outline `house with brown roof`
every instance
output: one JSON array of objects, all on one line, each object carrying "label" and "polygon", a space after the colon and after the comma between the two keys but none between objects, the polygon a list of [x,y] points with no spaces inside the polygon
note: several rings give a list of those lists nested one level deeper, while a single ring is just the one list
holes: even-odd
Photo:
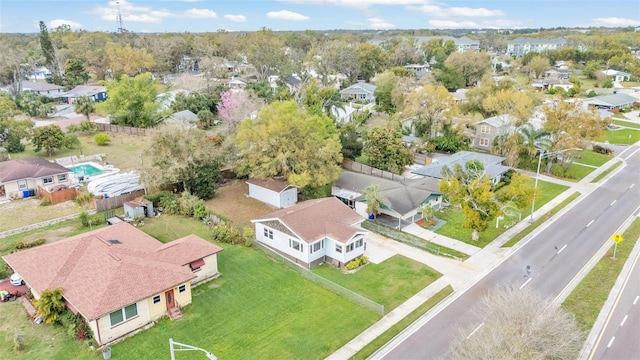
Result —
[{"label": "house with brown roof", "polygon": [[181,316],[179,309],[192,302],[191,287],[218,275],[217,254],[221,248],[195,235],[190,235],[164,244],[128,223],[123,222],[55,242],[3,256],[7,264],[22,277],[37,300],[44,291],[61,287],[68,308],[73,312],[82,316],[88,323],[99,345],[107,344],[152,325],[154,321],[165,315]]},{"label": "house with brown roof", "polygon": [[297,203],[297,187],[293,186],[282,180],[275,179],[262,180],[253,178],[246,181],[249,187],[248,197],[250,197],[278,208],[283,208],[291,206]]},{"label": "house with brown roof", "polygon": [[58,164],[38,157],[29,158],[0,162],[0,201],[11,199],[15,199],[37,195],[38,187],[49,188],[53,186],[60,185],[69,184],[71,170]]},{"label": "house with brown roof", "polygon": [[329,197],[304,201],[285,209],[281,209],[254,220],[256,238],[259,243],[297,264],[309,269],[322,263],[329,263],[340,268],[350,261],[364,254],[365,248],[365,231],[359,225],[365,219],[335,197]]}]

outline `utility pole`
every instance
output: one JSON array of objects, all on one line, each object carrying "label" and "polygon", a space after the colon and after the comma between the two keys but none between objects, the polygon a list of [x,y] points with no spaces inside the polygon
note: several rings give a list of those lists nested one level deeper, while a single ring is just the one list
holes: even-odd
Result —
[{"label": "utility pole", "polygon": [[120,10],[119,5],[119,1],[116,2],[117,8],[117,16],[116,18],[118,25],[117,33],[123,33],[124,31],[122,16]]}]

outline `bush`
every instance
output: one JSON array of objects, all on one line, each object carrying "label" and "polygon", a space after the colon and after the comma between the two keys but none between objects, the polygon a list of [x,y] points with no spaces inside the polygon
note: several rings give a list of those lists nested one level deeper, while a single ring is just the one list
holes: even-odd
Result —
[{"label": "bush", "polygon": [[50,206],[51,204],[51,203],[48,198],[43,198],[40,203],[40,206]]},{"label": "bush", "polygon": [[216,226],[211,229],[212,236],[213,240],[220,242],[225,243],[236,245],[243,244],[245,240],[240,232],[228,222],[225,221],[220,223]]},{"label": "bush", "polygon": [[595,143],[592,147],[592,150],[598,154],[611,155],[613,152],[611,148],[606,147],[596,144]]},{"label": "bush", "polygon": [[89,215],[88,213],[83,211],[79,216],[80,221],[83,227],[95,226],[96,225],[104,224],[106,221],[103,216],[101,216],[98,214],[93,215]]},{"label": "bush", "polygon": [[193,217],[197,220],[202,220],[208,215],[208,211],[203,200],[200,200],[194,205],[193,210]]},{"label": "bush", "polygon": [[17,244],[16,243],[15,249],[18,250],[26,249],[41,245],[45,243],[47,239],[42,238],[31,242],[23,241]]},{"label": "bush", "polygon": [[345,265],[345,269],[348,270],[353,270],[358,268],[368,263],[369,261],[367,257],[366,256],[362,256],[354,259]]},{"label": "bush", "polygon": [[95,134],[94,139],[95,143],[99,146],[105,146],[109,144],[111,140],[110,136],[107,134],[103,132],[102,132]]}]

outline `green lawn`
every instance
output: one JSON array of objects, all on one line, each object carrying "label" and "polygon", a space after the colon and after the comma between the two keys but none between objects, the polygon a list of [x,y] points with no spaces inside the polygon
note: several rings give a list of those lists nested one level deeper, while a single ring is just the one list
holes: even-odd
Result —
[{"label": "green lawn", "polygon": [[562,305],[566,309],[574,313],[578,322],[584,331],[589,331],[592,327],[609,295],[612,288],[637,240],[640,236],[640,219],[636,219],[623,235],[624,241],[617,246],[616,259],[612,259],[613,251],[613,246],[610,250],[595,266],[572,292]]},{"label": "green lawn", "polygon": [[[640,129],[640,124],[628,121],[622,120],[614,120],[614,124],[618,125],[632,128],[636,129]],[[623,118],[626,119],[626,118],[627,117]],[[616,115],[618,115],[617,113]]]},{"label": "green lawn", "polygon": [[591,150],[583,150],[579,159],[574,159],[574,162],[595,166],[600,166],[604,164],[612,158],[607,155],[597,153]]},{"label": "green lawn", "polygon": [[[489,220],[487,229],[480,233],[480,238],[476,241],[472,240],[472,230],[463,227],[464,219],[464,214],[458,208],[450,207],[436,215],[447,222],[443,227],[436,231],[436,233],[465,242],[469,244],[483,248],[490,243],[507,230],[504,225],[508,223],[518,222],[518,218],[511,220],[505,217],[498,228],[496,228],[496,219]],[[567,186],[539,180],[538,183],[538,195],[535,205],[536,210],[550,201],[568,188]],[[529,215],[531,208],[519,209],[522,221]],[[535,179],[531,178],[531,184],[533,187]]]},{"label": "green lawn", "polygon": [[396,255],[378,264],[370,263],[356,272],[349,274],[328,265],[322,265],[314,269],[313,272],[327,279],[378,303],[384,305],[386,314],[443,275],[423,264],[400,255]]},{"label": "green lawn", "polygon": [[578,181],[582,179],[588,175],[592,172],[596,170],[595,168],[574,163],[573,162],[570,166],[568,173],[571,178],[564,178],[565,180],[570,181]]},{"label": "green lawn", "polygon": [[510,247],[514,245],[522,239],[529,234],[539,226],[547,221],[555,214],[561,210],[570,203],[580,196],[581,193],[575,192],[561,203],[555,207],[550,211],[541,217],[540,217],[515,236],[510,239],[509,241],[502,245],[503,248]]},{"label": "green lawn", "polygon": [[619,130],[606,130],[604,138],[600,140],[607,141],[612,144],[619,144],[626,145],[630,143],[632,144],[640,140],[640,131],[633,129],[621,129]]}]

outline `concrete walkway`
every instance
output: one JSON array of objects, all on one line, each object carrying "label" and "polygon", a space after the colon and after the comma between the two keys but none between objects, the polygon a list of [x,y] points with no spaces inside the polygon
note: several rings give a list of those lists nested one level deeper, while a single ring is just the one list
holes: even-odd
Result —
[{"label": "concrete walkway", "polygon": [[421,238],[439,245],[453,249],[464,253],[469,255],[473,255],[481,250],[480,248],[466,243],[461,241],[437,234],[414,223],[402,228],[403,231],[417,236]]},{"label": "concrete walkway", "polygon": [[[454,290],[453,295],[468,288],[526,242],[538,232],[535,231],[525,237],[515,246],[511,248],[501,248],[506,242],[530,225],[528,216],[518,223],[510,228],[483,249],[452,239],[438,235],[429,239],[438,239],[436,243],[473,255],[464,262],[437,256],[393,240],[388,239],[373,233],[368,239],[367,257],[370,251],[375,258],[377,254],[384,251],[387,255],[397,253],[425,264],[442,273],[443,276],[406,301],[331,355],[326,359],[339,360],[348,359],[413,311],[435,294],[450,284]],[[569,186],[567,190],[535,211],[533,215],[534,220],[543,216],[576,192],[581,193],[580,197],[547,220],[552,222],[565,213],[578,201],[585,197],[598,186],[591,181],[621,159],[615,157],[578,182],[571,182],[540,174],[539,179],[546,181]],[[605,181],[617,171],[621,169],[624,165],[618,168],[600,181]],[[414,230],[428,238],[432,232],[424,233]]]}]

